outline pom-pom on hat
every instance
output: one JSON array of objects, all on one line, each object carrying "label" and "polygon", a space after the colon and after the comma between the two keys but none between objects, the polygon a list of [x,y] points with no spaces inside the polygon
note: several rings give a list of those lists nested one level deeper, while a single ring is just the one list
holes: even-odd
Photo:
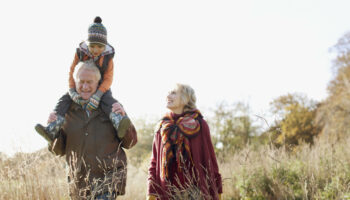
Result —
[{"label": "pom-pom on hat", "polygon": [[94,23],[89,26],[88,31],[88,43],[97,43],[105,45],[107,45],[107,31],[103,24],[102,23],[102,19],[98,16],[94,18]]}]

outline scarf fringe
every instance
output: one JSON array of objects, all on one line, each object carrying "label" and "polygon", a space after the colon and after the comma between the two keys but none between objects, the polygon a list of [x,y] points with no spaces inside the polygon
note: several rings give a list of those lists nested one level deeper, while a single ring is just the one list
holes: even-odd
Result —
[{"label": "scarf fringe", "polygon": [[169,178],[169,167],[173,160],[175,160],[177,167],[178,171],[181,171],[181,157],[188,157],[191,163],[193,164],[193,160],[191,154],[189,138],[195,137],[199,132],[201,127],[200,126],[199,118],[203,118],[201,114],[198,110],[193,110],[184,113],[175,121],[171,113],[168,113],[162,120],[159,125],[163,146],[162,151],[162,158],[161,177],[163,180]]}]

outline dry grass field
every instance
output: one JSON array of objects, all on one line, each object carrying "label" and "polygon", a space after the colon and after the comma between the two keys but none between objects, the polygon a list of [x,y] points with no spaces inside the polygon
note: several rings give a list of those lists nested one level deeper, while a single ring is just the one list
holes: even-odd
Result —
[{"label": "dry grass field", "polygon": [[[333,143],[326,140],[318,140],[314,146],[302,145],[293,152],[287,152],[282,148],[276,149],[266,145],[256,148],[247,147],[239,152],[218,156],[224,187],[223,199],[346,199],[350,199],[350,155],[349,144],[350,139]],[[45,149],[31,154],[19,153],[9,158],[2,156],[0,162],[0,199],[69,199],[64,158],[56,157]],[[126,195],[117,199],[145,199],[146,191],[148,159],[145,159],[137,169],[129,163]]]}]

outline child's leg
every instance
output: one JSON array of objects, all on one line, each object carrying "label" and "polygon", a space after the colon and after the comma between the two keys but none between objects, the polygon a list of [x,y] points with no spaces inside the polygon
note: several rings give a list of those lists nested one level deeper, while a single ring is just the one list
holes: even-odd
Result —
[{"label": "child's leg", "polygon": [[112,97],[112,92],[109,90],[107,91],[103,94],[101,98],[100,103],[101,108],[105,114],[106,113],[109,116],[111,112],[112,108],[112,104],[118,102],[117,100]]},{"label": "child's leg", "polygon": [[68,112],[69,108],[73,101],[72,100],[68,93],[67,93],[61,97],[56,105],[55,109],[53,110],[57,113],[56,114],[61,116],[64,117],[67,112]]},{"label": "child's leg", "polygon": [[101,99],[100,104],[101,108],[103,111],[103,112],[107,114],[112,122],[112,123],[114,127],[117,131],[117,135],[119,139],[122,139],[124,137],[127,130],[130,126],[131,122],[127,115],[123,116],[110,111],[112,111],[112,104],[118,102],[118,101],[113,98],[110,90],[109,90],[105,92]]},{"label": "child's leg", "polygon": [[47,127],[42,126],[41,124],[37,124],[35,127],[36,131],[41,135],[47,140],[51,142],[56,138],[58,137],[58,133],[65,120],[65,114],[67,113],[72,101],[68,93],[67,93],[60,98],[56,106],[54,111],[56,112],[57,119],[49,124]]}]

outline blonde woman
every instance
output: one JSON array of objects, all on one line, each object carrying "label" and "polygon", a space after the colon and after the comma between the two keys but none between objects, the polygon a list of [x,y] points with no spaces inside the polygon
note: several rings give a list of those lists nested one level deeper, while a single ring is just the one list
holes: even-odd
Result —
[{"label": "blonde woman", "polygon": [[167,97],[167,107],[170,111],[161,120],[154,136],[151,162],[149,167],[148,190],[148,194],[147,199],[212,199],[216,200],[220,198],[222,191],[222,181],[210,136],[209,128],[201,113],[196,107],[196,99],[194,91],[190,86],[182,84],[177,84],[174,89],[170,91]]}]

